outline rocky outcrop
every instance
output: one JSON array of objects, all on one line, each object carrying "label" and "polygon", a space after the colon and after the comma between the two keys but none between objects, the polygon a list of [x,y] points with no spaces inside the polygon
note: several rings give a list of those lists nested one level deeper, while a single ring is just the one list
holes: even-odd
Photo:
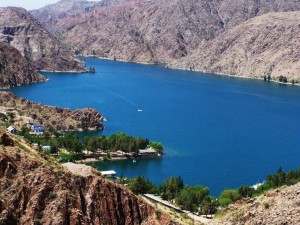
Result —
[{"label": "rocky outcrop", "polygon": [[267,192],[262,196],[256,198],[250,199],[243,199],[232,205],[229,205],[224,211],[223,216],[213,220],[209,223],[212,225],[223,225],[225,224],[230,225],[259,224],[283,224],[296,225],[300,224],[300,183],[283,189],[278,189]]},{"label": "rocky outcrop", "polygon": [[89,108],[77,110],[70,110],[70,109],[47,106],[29,101],[25,99],[16,96],[9,92],[0,92],[0,105],[2,110],[13,111],[15,114],[16,127],[19,128],[25,123],[30,122],[38,123],[48,128],[53,128],[56,130],[66,131],[67,130],[98,130],[104,128],[103,124],[100,121],[104,118],[94,109]]},{"label": "rocky outcrop", "polygon": [[257,17],[247,21],[229,30],[213,40],[202,45],[197,52],[189,56],[173,62],[169,66],[177,68],[192,69],[216,73],[221,73],[244,76],[248,77],[261,78],[270,74],[274,80],[278,80],[280,76],[286,77],[289,82],[300,82],[300,44],[299,40],[300,32],[300,28],[299,24],[300,18],[300,11],[296,12],[272,13]]},{"label": "rocky outcrop", "polygon": [[20,54],[18,50],[8,44],[0,41],[0,88],[8,88],[16,86],[38,82],[46,81],[46,78],[37,72],[25,58]]},{"label": "rocky outcrop", "polygon": [[72,55],[73,53],[55,37],[51,34],[36,20],[24,9],[9,7],[7,8],[0,8],[0,40],[10,44],[17,49],[26,59],[32,63],[37,70],[60,71],[84,71],[84,63],[76,59]]},{"label": "rocky outcrop", "polygon": [[25,225],[38,224],[47,224],[84,225],[88,225],[92,224],[96,225],[105,224],[118,225],[133,224],[175,224],[170,221],[169,217],[161,213],[156,213],[156,210],[141,199],[122,187],[116,184],[106,180],[99,175],[82,176],[72,174],[59,164],[53,159],[39,152],[34,150],[23,141],[18,139],[15,144],[18,147],[10,147],[0,146],[0,224],[21,224]]},{"label": "rocky outcrop", "polygon": [[5,133],[0,131],[0,145],[7,146],[14,146],[14,142],[12,138],[10,136]]}]

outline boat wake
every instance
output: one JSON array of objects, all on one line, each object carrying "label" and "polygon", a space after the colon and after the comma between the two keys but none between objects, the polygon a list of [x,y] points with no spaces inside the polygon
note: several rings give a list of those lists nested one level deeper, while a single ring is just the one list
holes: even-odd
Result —
[{"label": "boat wake", "polygon": [[124,96],[112,91],[109,91],[111,94],[119,98],[124,100],[136,109],[137,109],[138,112],[142,112],[143,110],[139,108],[137,104],[128,98],[127,98]]}]

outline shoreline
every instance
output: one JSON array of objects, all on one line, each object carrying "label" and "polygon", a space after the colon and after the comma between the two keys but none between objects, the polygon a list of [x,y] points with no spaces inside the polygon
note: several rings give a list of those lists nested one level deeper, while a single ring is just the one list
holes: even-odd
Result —
[{"label": "shoreline", "polygon": [[[130,61],[118,59],[115,60],[110,58],[98,56],[96,55],[80,55],[83,57],[92,57],[104,60],[114,61],[118,62],[135,63],[145,65],[164,65],[164,68],[168,69],[172,69],[177,70],[194,72],[201,73],[205,73],[211,75],[215,75],[229,77],[245,79],[260,80],[264,81],[264,79],[259,77],[254,77],[239,75],[228,74],[220,72],[216,72],[200,70],[196,69],[191,70],[186,68],[179,67],[165,66],[167,65],[162,63],[160,64],[150,63],[138,61]],[[273,82],[279,84],[287,85],[296,86],[300,87],[300,83],[296,83],[286,82],[286,83],[275,80],[267,80],[264,82]]]},{"label": "shoreline", "polygon": [[38,72],[54,73],[74,73],[75,74],[86,73],[89,71],[85,70],[87,71],[66,71],[52,70],[38,70]]},{"label": "shoreline", "polygon": [[168,68],[178,70],[194,72],[203,73],[211,75],[215,75],[227,77],[239,78],[243,79],[260,80],[266,82],[272,82],[285,85],[298,86],[300,86],[300,83],[294,83],[294,84],[290,82],[286,82],[286,83],[275,80],[264,80],[264,78],[258,77],[254,77],[239,75],[228,74],[220,72],[215,72],[200,70],[196,69],[192,69],[192,70],[180,67],[166,67]]},{"label": "shoreline", "polygon": [[99,157],[98,159],[94,158],[88,158],[81,160],[77,160],[74,162],[79,163],[85,163],[83,164],[88,163],[86,164],[101,162],[108,162],[121,161],[143,159],[160,158],[162,158],[162,154],[161,156],[157,156],[153,157],[155,156],[149,157],[151,156],[143,157],[129,157],[131,158],[123,157],[118,157],[112,158],[105,160],[104,161],[103,157]]}]

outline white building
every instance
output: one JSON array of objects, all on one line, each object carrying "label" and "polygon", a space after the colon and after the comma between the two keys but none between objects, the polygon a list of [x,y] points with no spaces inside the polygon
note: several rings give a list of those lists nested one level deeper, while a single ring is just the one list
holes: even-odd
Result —
[{"label": "white building", "polygon": [[100,171],[100,172],[103,176],[108,178],[113,177],[117,176],[116,175],[116,172],[114,170],[111,170],[107,171]]},{"label": "white building", "polygon": [[12,126],[9,126],[7,129],[10,133],[14,134],[18,131]]}]

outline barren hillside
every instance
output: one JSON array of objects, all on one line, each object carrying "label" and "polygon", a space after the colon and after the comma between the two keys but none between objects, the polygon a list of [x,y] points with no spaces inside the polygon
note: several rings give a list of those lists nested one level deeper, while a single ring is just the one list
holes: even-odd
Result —
[{"label": "barren hillside", "polygon": [[224,215],[218,218],[211,221],[210,225],[242,225],[247,224],[252,225],[257,224],[283,224],[296,225],[300,224],[300,183],[283,189],[278,189],[267,192],[262,196],[256,198],[250,199],[243,199],[232,205],[229,205],[225,210]]},{"label": "barren hillside", "polygon": [[29,61],[24,58],[19,52],[18,50],[8,44],[0,41],[0,88],[8,88],[31,83],[38,82],[46,81],[46,78],[37,72],[32,66]]},{"label": "barren hillside", "polygon": [[25,225],[38,224],[44,224],[87,225],[93,224],[97,225],[104,224],[118,225],[127,224],[145,224],[149,225],[162,224],[173,224],[167,215],[156,213],[156,210],[131,192],[116,184],[108,181],[95,172],[95,175],[84,176],[73,174],[55,161],[44,154],[31,148],[25,141],[16,137],[13,138],[0,131],[0,224],[21,224]]},{"label": "barren hillside", "polygon": [[286,12],[284,13],[272,13],[257,17],[245,22],[240,25],[229,30],[213,40],[201,45],[197,52],[184,58],[178,60],[171,63],[171,67],[190,69],[194,69],[204,71],[230,74],[251,77],[261,78],[269,74],[278,81],[280,75],[288,78],[288,82],[296,81],[300,82],[300,12]]},{"label": "barren hillside", "polygon": [[7,8],[0,8],[0,41],[8,43],[14,47],[29,61],[33,64],[36,69],[41,70],[47,70],[51,71],[53,70],[66,71],[84,71],[84,64],[73,57],[73,53],[56,38],[51,34],[36,20],[24,9],[9,7]]}]

